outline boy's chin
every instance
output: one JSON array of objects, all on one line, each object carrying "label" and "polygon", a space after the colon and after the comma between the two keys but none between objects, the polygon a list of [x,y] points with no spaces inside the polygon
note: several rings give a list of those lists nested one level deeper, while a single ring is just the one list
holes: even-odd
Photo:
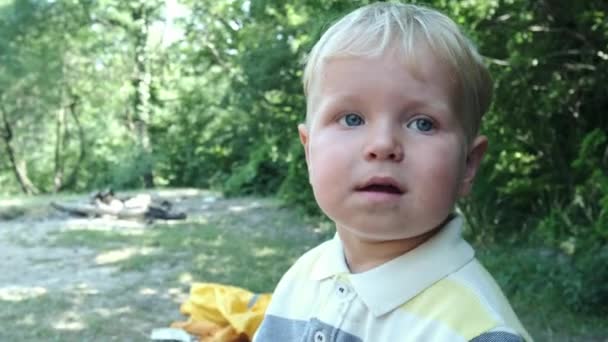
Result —
[{"label": "boy's chin", "polygon": [[376,227],[372,229],[368,228],[359,228],[340,225],[336,225],[339,234],[342,238],[343,234],[348,234],[350,238],[355,238],[361,241],[378,242],[406,240],[417,240],[425,237],[429,235],[435,235],[433,234],[440,229],[437,227],[431,227],[427,229],[413,228],[409,230],[405,227],[401,226],[397,228],[388,227],[383,229]]}]

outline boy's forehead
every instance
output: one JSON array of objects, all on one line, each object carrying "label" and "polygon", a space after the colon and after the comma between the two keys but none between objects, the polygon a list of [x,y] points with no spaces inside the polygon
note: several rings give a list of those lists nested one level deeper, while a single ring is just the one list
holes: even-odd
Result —
[{"label": "boy's forehead", "polygon": [[326,61],[312,82],[310,91],[307,98],[307,120],[310,124],[311,116],[323,109],[339,103],[366,106],[384,101],[394,101],[393,104],[401,103],[401,106],[422,106],[426,108],[435,108],[441,112],[453,112],[455,108],[453,87],[450,79],[440,66],[436,66],[428,59],[417,68],[402,61],[398,56],[393,56],[334,58]]},{"label": "boy's forehead", "polygon": [[446,82],[456,83],[456,79],[453,67],[446,56],[439,56],[429,44],[422,39],[414,39],[413,45],[407,50],[403,45],[396,42],[390,44],[383,48],[375,48],[371,46],[360,51],[336,51],[332,53],[329,52],[319,57],[315,70],[311,76],[309,87],[315,87],[319,85],[319,82],[324,80],[328,73],[333,68],[344,66],[345,62],[357,61],[363,68],[367,65],[376,65],[380,63],[392,68],[402,68],[419,80],[425,80],[431,78],[433,74],[440,71],[444,76]]},{"label": "boy's forehead", "polygon": [[316,72],[311,79],[308,97],[313,98],[320,95],[325,90],[339,91],[341,89],[332,89],[341,86],[339,82],[351,84],[356,82],[363,73],[368,79],[370,74],[365,72],[367,68],[383,69],[390,72],[383,73],[381,77],[387,77],[386,75],[395,75],[395,86],[399,86],[401,82],[407,82],[402,77],[404,71],[413,78],[422,82],[436,85],[441,82],[441,87],[447,87],[452,94],[456,81],[449,67],[433,54],[429,48],[422,48],[414,53],[406,54],[396,49],[388,50],[378,55],[370,56],[328,56],[321,59]]}]

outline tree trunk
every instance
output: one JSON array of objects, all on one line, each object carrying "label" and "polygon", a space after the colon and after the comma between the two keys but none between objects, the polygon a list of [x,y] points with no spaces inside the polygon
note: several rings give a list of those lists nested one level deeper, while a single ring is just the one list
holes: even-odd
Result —
[{"label": "tree trunk", "polygon": [[12,145],[13,132],[5,111],[1,109],[4,131],[2,137],[5,143],[5,148],[15,176],[23,192],[27,194],[36,194],[40,192],[30,180],[27,175],[27,169],[26,162],[22,160],[18,161]]},{"label": "tree trunk", "polygon": [[61,191],[66,188],[69,188],[74,186],[77,180],[81,165],[86,155],[86,139],[84,131],[77,114],[76,110],[78,103],[78,98],[72,98],[71,102],[67,108],[69,115],[73,119],[77,129],[79,142],[79,154],[77,160],[70,173],[66,179],[56,191]]},{"label": "tree trunk", "polygon": [[148,128],[151,113],[150,102],[151,75],[149,67],[149,54],[147,44],[149,34],[148,30],[150,25],[149,10],[143,1],[140,6],[133,9],[131,13],[134,23],[136,23],[135,38],[135,54],[134,58],[135,66],[134,77],[132,83],[135,90],[133,101],[134,124],[136,141],[145,167],[142,177],[146,188],[154,187],[154,182],[152,158],[152,151]]},{"label": "tree trunk", "polygon": [[55,153],[54,160],[55,166],[54,187],[54,191],[57,192],[63,187],[64,165],[64,160],[65,158],[64,153],[67,142],[66,127],[66,120],[65,107],[61,106],[57,111],[56,116],[56,132]]}]

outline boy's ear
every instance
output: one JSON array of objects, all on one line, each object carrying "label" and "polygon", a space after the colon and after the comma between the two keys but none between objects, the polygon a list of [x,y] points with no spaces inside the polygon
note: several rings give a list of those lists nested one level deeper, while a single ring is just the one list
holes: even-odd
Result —
[{"label": "boy's ear", "polygon": [[298,125],[299,137],[304,149],[307,166],[309,168],[310,165],[309,160],[309,135],[308,130],[305,124],[300,124]]},{"label": "boy's ear", "polygon": [[459,194],[461,197],[469,194],[471,190],[474,179],[481,163],[483,157],[487,149],[488,145],[488,141],[487,137],[483,136],[477,136],[472,143],[470,147],[467,155],[465,172],[462,180]]}]

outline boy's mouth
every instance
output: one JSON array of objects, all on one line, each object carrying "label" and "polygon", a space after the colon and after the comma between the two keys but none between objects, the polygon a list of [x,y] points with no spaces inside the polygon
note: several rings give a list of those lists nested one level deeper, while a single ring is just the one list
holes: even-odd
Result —
[{"label": "boy's mouth", "polygon": [[395,194],[399,195],[404,193],[402,188],[397,181],[392,178],[388,177],[373,177],[362,185],[356,188],[356,191],[367,192],[375,192],[382,193]]}]

